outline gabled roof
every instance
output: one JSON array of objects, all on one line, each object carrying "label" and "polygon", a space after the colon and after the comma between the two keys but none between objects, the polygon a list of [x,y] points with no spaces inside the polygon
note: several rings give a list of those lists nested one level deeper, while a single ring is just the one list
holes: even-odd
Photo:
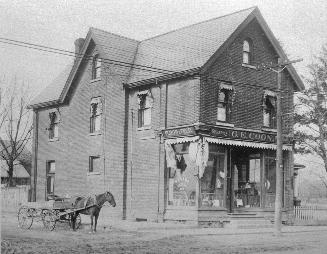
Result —
[{"label": "gabled roof", "polygon": [[[224,50],[246,26],[254,19],[256,19],[279,56],[286,59],[286,55],[264,20],[260,12],[257,7],[252,7],[234,13],[185,27],[154,37],[141,41],[141,42],[91,27],[88,33],[81,53],[84,54],[89,46],[90,42],[93,41],[104,58],[127,63],[127,66],[131,66],[129,76],[124,81],[131,87],[152,82],[157,79],[168,78],[192,72],[199,72],[205,70],[211,63],[217,59]],[[68,76],[66,81],[60,77],[56,81],[57,86],[53,83],[33,101],[32,107],[41,107],[53,103],[63,103],[82,60],[78,59],[75,63]],[[296,84],[298,90],[305,89],[302,81],[295,70],[292,65],[288,65],[287,69]],[[167,70],[162,72],[150,71],[145,68],[139,68],[139,66],[148,66],[157,70]]]},{"label": "gabled roof", "polygon": [[[224,16],[202,22],[178,29],[174,31],[145,40],[140,43],[135,60],[135,64],[142,65],[149,65],[158,68],[169,70],[176,72],[202,67],[208,60],[221,46],[255,9],[255,7],[247,9]],[[141,70],[133,68],[129,83],[137,82],[146,79],[153,78],[161,74]]]}]

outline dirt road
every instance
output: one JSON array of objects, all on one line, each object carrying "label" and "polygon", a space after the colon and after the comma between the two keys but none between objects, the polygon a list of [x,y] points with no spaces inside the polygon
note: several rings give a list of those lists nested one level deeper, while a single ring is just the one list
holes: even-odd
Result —
[{"label": "dirt road", "polygon": [[195,229],[191,232],[186,230],[174,230],[152,229],[138,231],[122,230],[116,227],[99,227],[97,234],[89,234],[89,224],[84,224],[82,228],[75,232],[71,230],[67,224],[60,223],[54,231],[50,232],[44,229],[41,222],[34,223],[30,230],[23,230],[17,227],[16,217],[8,213],[2,213],[1,233],[2,243],[2,253],[117,253],[229,253],[286,253],[290,254],[301,253],[327,253],[327,227],[322,227],[311,231],[309,227],[305,232],[296,232],[284,233],[282,237],[274,237],[271,233],[259,232],[253,232],[246,234],[203,234],[203,231]]}]

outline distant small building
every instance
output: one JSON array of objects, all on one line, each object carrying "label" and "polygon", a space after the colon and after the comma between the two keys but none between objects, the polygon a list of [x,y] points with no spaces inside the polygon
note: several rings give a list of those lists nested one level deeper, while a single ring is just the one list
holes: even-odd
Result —
[{"label": "distant small building", "polygon": [[[28,167],[25,165],[24,167],[19,161],[15,161],[14,163],[13,178],[15,185],[30,185],[30,169],[25,168]],[[5,160],[0,160],[1,176],[1,186],[6,186],[9,180],[8,174],[7,169],[8,171],[8,167]]]}]

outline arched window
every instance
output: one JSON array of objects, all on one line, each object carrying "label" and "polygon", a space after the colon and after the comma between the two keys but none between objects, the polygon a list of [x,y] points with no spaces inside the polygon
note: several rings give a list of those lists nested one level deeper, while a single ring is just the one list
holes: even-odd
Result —
[{"label": "arched window", "polygon": [[251,44],[250,40],[244,40],[243,45],[243,63],[246,64],[251,64],[252,60],[252,53],[253,55],[252,48],[252,42]]},{"label": "arched window", "polygon": [[101,59],[100,59],[98,54],[94,56],[92,66],[92,79],[96,79],[100,78],[101,72]]}]

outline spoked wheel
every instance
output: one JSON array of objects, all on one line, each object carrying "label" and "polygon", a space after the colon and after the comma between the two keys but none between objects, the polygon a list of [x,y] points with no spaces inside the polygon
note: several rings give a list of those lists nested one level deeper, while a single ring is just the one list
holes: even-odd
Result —
[{"label": "spoked wheel", "polygon": [[32,226],[33,220],[33,209],[29,208],[25,206],[24,206],[20,208],[18,212],[18,219],[19,227],[23,229],[28,229]]},{"label": "spoked wheel", "polygon": [[[81,217],[79,213],[76,218],[75,227],[75,229],[79,229],[79,228],[81,225]],[[73,227],[71,219],[71,216],[69,216],[69,224],[71,228]]]},{"label": "spoked wheel", "polygon": [[54,230],[55,226],[56,226],[57,216],[55,212],[50,210],[44,210],[42,213],[42,220],[45,228],[51,231]]}]

